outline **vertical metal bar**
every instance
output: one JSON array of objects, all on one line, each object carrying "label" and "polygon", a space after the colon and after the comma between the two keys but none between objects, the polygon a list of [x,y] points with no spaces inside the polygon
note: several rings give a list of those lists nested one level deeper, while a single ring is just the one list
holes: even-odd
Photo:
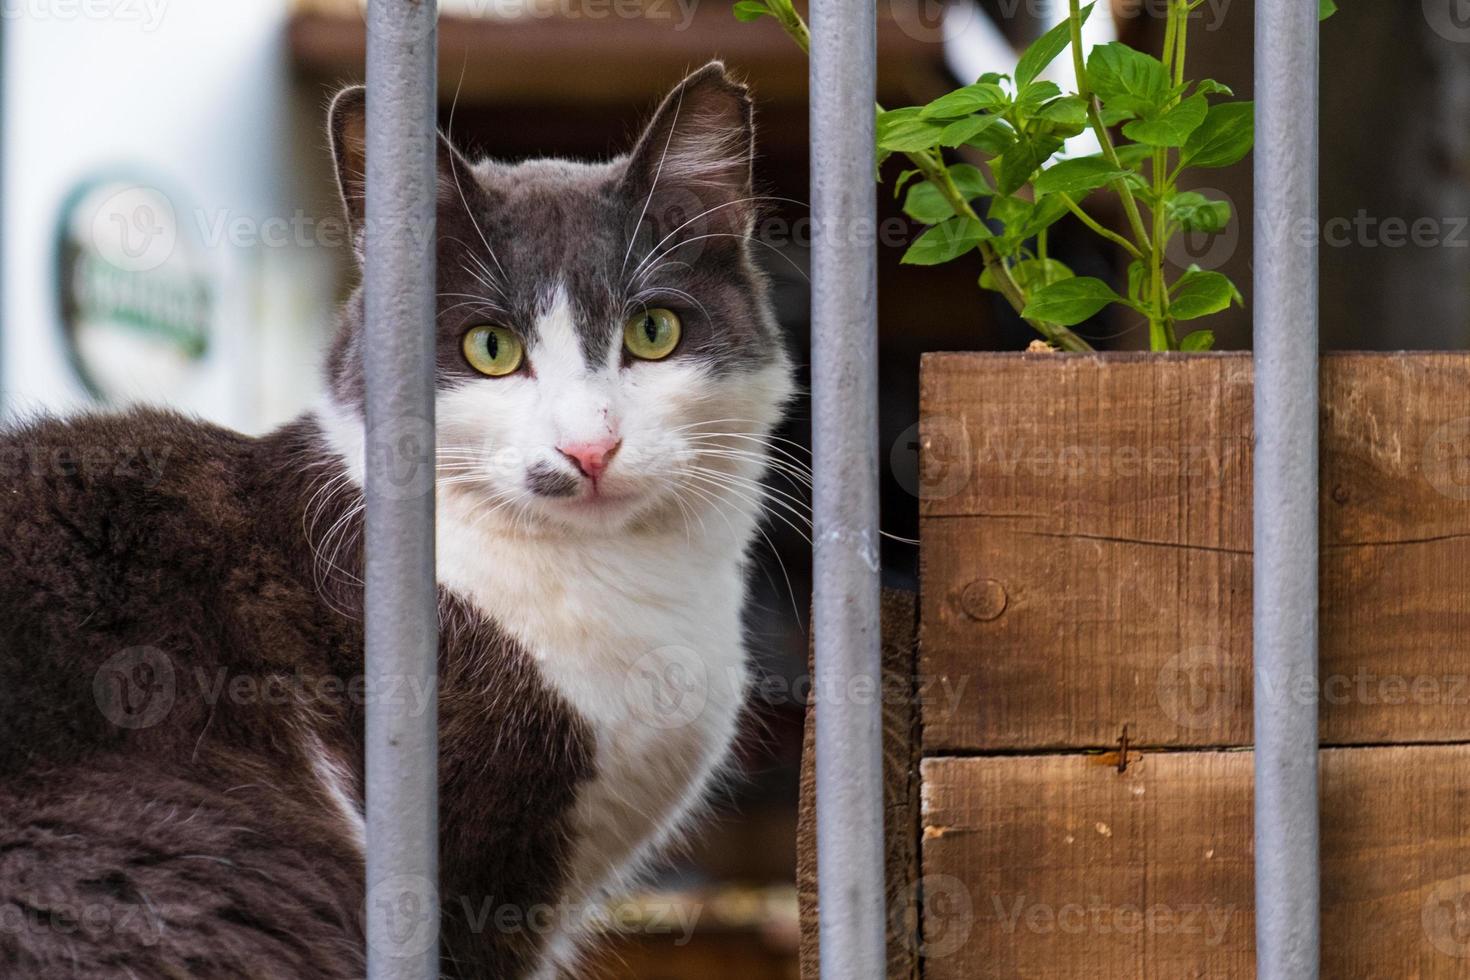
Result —
[{"label": "vertical metal bar", "polygon": [[367,432],[365,569],[367,902],[368,976],[374,980],[439,976],[437,876],[437,601],[434,556],[434,372],[436,128],[436,3],[432,0],[370,0],[368,7],[367,68],[365,271],[366,341],[364,345]]},{"label": "vertical metal bar", "polygon": [[877,384],[874,109],[876,92],[876,12],[870,0],[813,0],[811,7],[810,129],[813,238],[812,273],[812,378],[814,481],[814,614],[816,717],[816,792],[821,975],[842,980],[877,980],[885,975],[885,925],[880,702],[859,692],[880,690]]},{"label": "vertical metal bar", "polygon": [[1318,978],[1320,962],[1317,669],[1318,637],[1318,215],[1318,0],[1271,0],[1255,4],[1255,81],[1256,107],[1254,306],[1255,419],[1254,492],[1254,603],[1255,883],[1258,976],[1263,980]]}]

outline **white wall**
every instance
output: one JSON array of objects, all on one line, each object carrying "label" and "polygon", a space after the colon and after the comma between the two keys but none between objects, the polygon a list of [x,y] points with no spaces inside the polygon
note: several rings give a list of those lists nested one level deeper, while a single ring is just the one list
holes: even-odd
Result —
[{"label": "white wall", "polygon": [[237,428],[261,430],[295,413],[314,396],[316,352],[328,323],[340,250],[314,244],[314,225],[307,224],[306,244],[259,244],[255,232],[291,221],[304,201],[319,203],[323,171],[311,163],[325,161],[317,100],[291,91],[284,40],[286,0],[3,0],[3,129],[3,280],[0,284],[0,381],[5,411],[62,410],[92,403],[67,362],[58,318],[53,256],[57,223],[66,194],[91,175],[132,174],[163,187],[175,202],[181,232],[199,239],[201,261],[216,290],[214,338],[195,382],[172,399],[174,405]]}]

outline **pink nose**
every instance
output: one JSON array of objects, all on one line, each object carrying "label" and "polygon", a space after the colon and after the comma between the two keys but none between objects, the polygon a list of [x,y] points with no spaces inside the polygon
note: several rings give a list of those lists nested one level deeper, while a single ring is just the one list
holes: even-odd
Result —
[{"label": "pink nose", "polygon": [[592,442],[576,443],[558,446],[558,451],[576,465],[580,472],[594,481],[601,477],[622,444],[620,439],[607,439]]}]

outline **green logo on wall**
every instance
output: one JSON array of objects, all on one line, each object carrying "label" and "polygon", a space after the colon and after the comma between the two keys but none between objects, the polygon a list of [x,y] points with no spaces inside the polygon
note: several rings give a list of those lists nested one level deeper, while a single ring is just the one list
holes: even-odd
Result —
[{"label": "green logo on wall", "polygon": [[195,383],[210,345],[214,298],[199,245],[185,233],[172,199],[155,186],[127,180],[88,180],[67,198],[58,224],[57,277],[60,321],[67,354],[81,382],[96,398],[111,403],[171,400]]}]

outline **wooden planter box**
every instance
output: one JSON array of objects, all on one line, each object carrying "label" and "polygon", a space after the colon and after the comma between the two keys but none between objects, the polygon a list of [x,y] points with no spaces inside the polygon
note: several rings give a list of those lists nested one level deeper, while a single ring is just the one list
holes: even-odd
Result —
[{"label": "wooden planter box", "polygon": [[[1253,975],[1251,580],[1252,365],[1248,355],[937,355],[925,357],[922,378],[921,585],[913,745],[889,747],[918,759],[912,823],[893,819],[891,846],[917,850],[920,881],[890,884],[917,903],[918,934],[892,940],[924,955],[907,968],[932,980],[980,978],[1247,977]],[[1321,379],[1321,687],[1273,696],[1318,699],[1321,721],[1324,977],[1470,977],[1470,744],[1470,628],[1470,354],[1343,354],[1325,356]]]}]

